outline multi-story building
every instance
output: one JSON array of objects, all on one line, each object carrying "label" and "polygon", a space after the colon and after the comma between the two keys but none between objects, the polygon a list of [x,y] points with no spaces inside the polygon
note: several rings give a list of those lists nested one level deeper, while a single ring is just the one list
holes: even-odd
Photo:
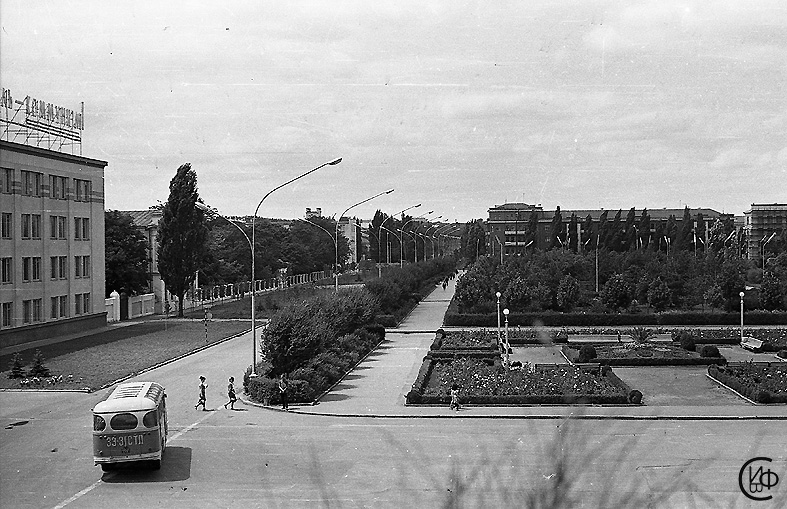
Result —
[{"label": "multi-story building", "polygon": [[774,249],[777,239],[787,228],[787,204],[772,203],[774,204],[752,204],[749,211],[744,212],[745,221],[744,228],[746,235],[746,251],[748,259],[761,260],[769,248]]},{"label": "multi-story building", "polygon": [[[507,203],[488,208],[487,232],[488,236],[487,251],[496,256],[500,253],[504,255],[521,254],[527,250],[538,249],[545,249],[552,244],[552,223],[556,210],[543,210],[542,206],[523,203]],[[561,210],[561,230],[565,232],[564,239],[570,236],[575,236],[579,252],[597,231],[599,221],[605,210],[601,209]],[[718,219],[731,221],[733,216],[705,208],[688,209],[693,221],[692,227],[699,235],[706,244],[709,226]],[[644,236],[655,242],[662,240],[654,237],[657,225],[666,223],[672,216],[680,228],[684,214],[684,209],[663,209],[648,209],[651,231]],[[618,210],[607,210],[608,220],[612,220]],[[570,233],[572,215],[576,217],[576,224]],[[628,213],[628,209],[622,209],[623,221]],[[642,211],[636,210],[638,222]]]},{"label": "multi-story building", "polygon": [[105,296],[104,193],[104,172],[107,162],[39,147],[6,141],[0,141],[0,299],[0,345],[5,347],[43,338],[106,325]]},{"label": "multi-story building", "polygon": [[164,309],[164,304],[169,298],[166,294],[166,288],[158,269],[158,225],[162,215],[162,210],[155,208],[138,211],[124,211],[130,215],[135,226],[145,237],[147,242],[147,253],[149,281],[149,291],[155,295],[154,312],[158,314],[162,313]]}]

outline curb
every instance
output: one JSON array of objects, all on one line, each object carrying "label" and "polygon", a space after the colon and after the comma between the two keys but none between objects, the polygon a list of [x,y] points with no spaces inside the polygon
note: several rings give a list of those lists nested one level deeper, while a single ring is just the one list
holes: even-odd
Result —
[{"label": "curb", "polygon": [[762,405],[754,401],[735,390],[720,381],[708,373],[706,372],[705,374],[709,379],[725,388],[738,396],[749,403],[755,406],[762,406]]}]

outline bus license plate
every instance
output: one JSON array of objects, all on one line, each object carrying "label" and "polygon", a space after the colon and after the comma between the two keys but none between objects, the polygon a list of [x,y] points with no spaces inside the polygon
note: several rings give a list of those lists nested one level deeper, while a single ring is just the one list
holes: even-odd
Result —
[{"label": "bus license plate", "polygon": [[144,445],[144,434],[137,434],[133,435],[110,436],[106,437],[106,446],[112,448],[120,447],[124,448],[133,446]]}]

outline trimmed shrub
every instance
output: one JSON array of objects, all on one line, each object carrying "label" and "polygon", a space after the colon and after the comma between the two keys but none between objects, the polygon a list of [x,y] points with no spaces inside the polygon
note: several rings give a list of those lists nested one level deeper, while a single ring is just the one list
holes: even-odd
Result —
[{"label": "trimmed shrub", "polygon": [[8,374],[8,378],[14,379],[23,378],[25,373],[24,372],[23,364],[21,354],[17,351],[12,357],[11,361],[10,370]]},{"label": "trimmed shrub", "polygon": [[700,355],[705,358],[717,357],[721,356],[719,351],[717,347],[713,345],[704,345],[701,350]]},{"label": "trimmed shrub", "polygon": [[631,390],[628,395],[628,401],[633,404],[641,404],[643,396],[642,393],[638,390]]},{"label": "trimmed shrub", "polygon": [[595,347],[592,345],[583,345],[580,349],[578,359],[578,363],[585,363],[589,362],[597,357],[597,353]]},{"label": "trimmed shrub", "polygon": [[[680,343],[680,346],[684,349],[688,351],[696,351],[696,345],[694,336],[691,331],[682,330],[677,332],[677,339]],[[673,334],[673,338],[676,336]]]},{"label": "trimmed shrub", "polygon": [[28,373],[28,376],[35,377],[46,377],[50,376],[50,371],[43,363],[43,355],[40,349],[36,349],[33,360],[33,364]]},{"label": "trimmed shrub", "polygon": [[785,359],[787,359],[787,349],[782,349],[784,350],[780,350],[777,354],[778,357]]}]

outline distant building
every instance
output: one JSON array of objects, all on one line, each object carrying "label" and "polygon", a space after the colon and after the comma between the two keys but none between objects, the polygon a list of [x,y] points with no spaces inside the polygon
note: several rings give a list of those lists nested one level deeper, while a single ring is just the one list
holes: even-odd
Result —
[{"label": "distant building", "polygon": [[[497,255],[502,252],[503,255],[522,254],[527,250],[548,248],[552,241],[552,223],[556,210],[543,210],[542,206],[523,203],[507,203],[488,208],[487,231],[488,238],[487,249],[490,254]],[[564,239],[571,236],[576,238],[577,251],[581,251],[597,231],[599,221],[605,209],[561,209],[562,230],[565,234]],[[705,208],[688,209],[694,222],[693,228],[700,233],[700,239],[707,244],[708,229],[717,219],[732,220],[733,216]],[[684,209],[663,209],[647,209],[651,223],[648,235],[651,241],[661,241],[654,236],[658,223],[666,223],[670,216],[674,216],[678,227],[683,221]],[[609,221],[614,218],[618,209],[606,210]],[[576,216],[575,230],[570,232],[572,214]],[[630,209],[621,209],[623,222]],[[639,222],[642,210],[635,210]],[[703,224],[697,224],[700,214]],[[536,234],[530,234],[534,225]],[[590,229],[586,222],[590,216]],[[530,224],[535,218],[535,225]]]},{"label": "distant building", "polygon": [[752,204],[749,211],[744,212],[744,229],[747,241],[746,251],[748,259],[761,260],[763,255],[763,247],[767,249],[775,245],[775,241],[787,228],[787,204]]},{"label": "distant building", "polygon": [[104,171],[108,162],[39,147],[0,140],[0,210],[2,214],[0,238],[0,346],[4,347],[106,325],[105,296],[104,187]]},{"label": "distant building", "polygon": [[157,315],[163,313],[164,307],[164,302],[167,298],[166,293],[166,286],[162,279],[158,269],[158,243],[157,239],[159,222],[162,216],[162,211],[158,208],[138,211],[123,211],[130,215],[136,228],[145,236],[147,243],[147,247],[148,271],[150,278],[148,291],[155,294],[155,303],[154,310]]},{"label": "distant building", "polygon": [[344,262],[346,264],[357,264],[362,254],[362,248],[363,244],[361,232],[361,223],[357,218],[341,217],[338,223],[339,232],[348,240],[349,251]]},{"label": "distant building", "polygon": [[307,208],[306,207],[306,211],[305,215],[306,219],[311,219],[317,217],[322,217],[321,207],[320,209],[319,207],[315,209]]}]

